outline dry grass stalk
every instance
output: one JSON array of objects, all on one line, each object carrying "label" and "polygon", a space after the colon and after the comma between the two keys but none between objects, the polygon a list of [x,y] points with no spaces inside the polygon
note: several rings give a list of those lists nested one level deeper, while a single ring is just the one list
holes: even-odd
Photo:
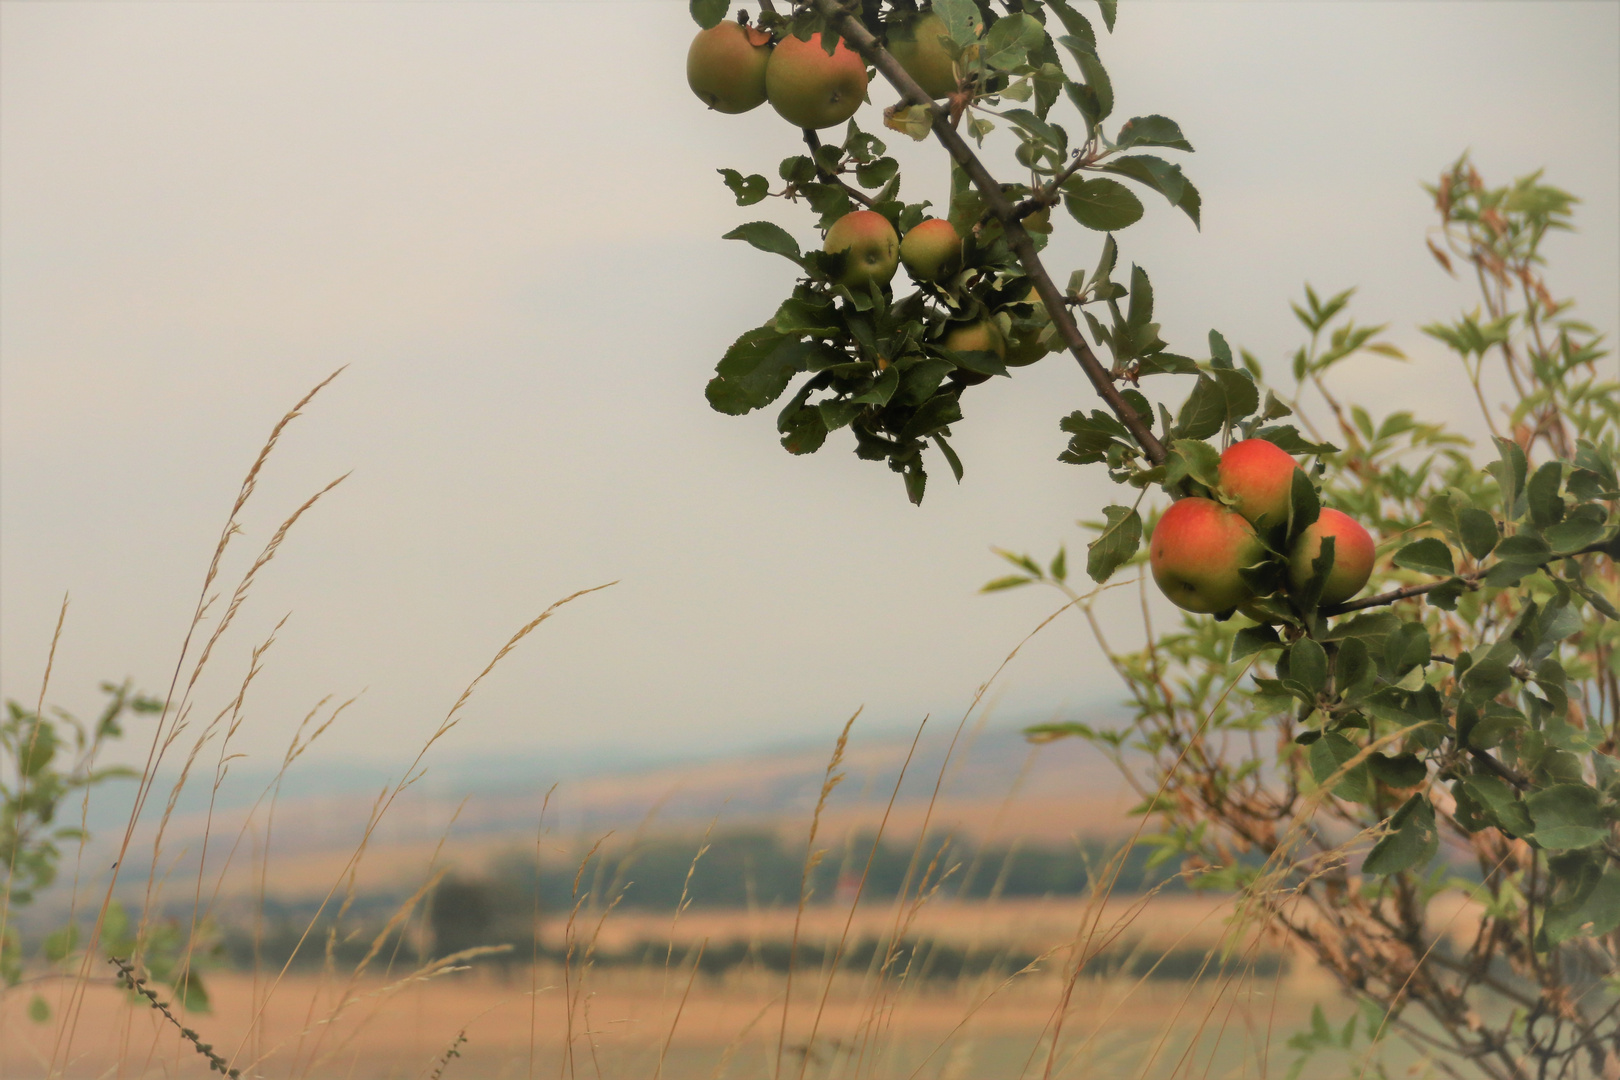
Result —
[{"label": "dry grass stalk", "polygon": [[792,935],[789,949],[786,980],[783,996],[783,1007],[773,1074],[779,1080],[792,994],[793,976],[804,910],[809,898],[809,884],[811,876],[825,854],[825,850],[818,850],[815,846],[821,815],[832,792],[844,778],[844,774],[839,771],[852,727],[862,711],[858,708],[844,725],[827,766],[817,803],[811,820]]}]

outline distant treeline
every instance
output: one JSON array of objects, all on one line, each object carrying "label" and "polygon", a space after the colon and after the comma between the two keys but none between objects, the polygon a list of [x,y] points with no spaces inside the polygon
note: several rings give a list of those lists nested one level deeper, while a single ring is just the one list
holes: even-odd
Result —
[{"label": "distant treeline", "polygon": [[[537,891],[543,911],[568,910],[577,899],[573,884],[578,876],[578,895],[600,904],[618,897],[622,907],[672,911],[684,896],[696,907],[797,906],[806,859],[805,847],[765,832],[738,832],[711,837],[700,858],[701,839],[649,838],[631,848],[603,853],[571,865],[561,861],[542,866],[537,884],[533,857],[502,860],[484,880],[499,894],[522,894],[524,910],[532,910]],[[1058,846],[990,845],[979,847],[942,837],[922,843],[882,841],[874,850],[871,836],[856,836],[832,846],[810,874],[811,903],[830,901],[841,890],[847,895],[865,875],[864,899],[883,900],[897,896],[910,875],[909,891],[939,887],[939,896],[965,898],[1067,896],[1085,892],[1092,877],[1109,868],[1112,849],[1098,841]],[[1127,856],[1113,889],[1123,893],[1140,892],[1173,876],[1174,867],[1147,868],[1153,849],[1140,845]]]},{"label": "distant treeline", "polygon": [[[855,975],[886,970],[890,977],[915,982],[948,982],[989,974],[1000,977],[1029,968],[1051,970],[1055,960],[1044,960],[1029,951],[998,947],[975,947],[947,941],[903,939],[891,949],[886,942],[869,937],[849,941],[837,956],[838,970]],[[735,940],[709,943],[700,953],[689,943],[671,949],[667,942],[640,941],[621,950],[597,949],[589,957],[593,966],[606,968],[639,967],[690,970],[694,963],[701,974],[717,979],[737,970],[825,972],[834,959],[835,947],[818,941],[800,942],[796,947],[779,938],[756,941]],[[1284,959],[1273,951],[1226,963],[1197,948],[1181,948],[1162,953],[1122,943],[1093,958],[1086,969],[1092,977],[1125,976],[1176,981],[1219,977],[1234,962],[1256,977],[1276,975]],[[292,955],[304,928],[282,921],[262,931],[257,946],[244,928],[225,933],[220,960],[239,970],[279,970]],[[466,938],[436,942],[429,954],[439,956],[479,945],[505,945],[507,952],[471,961],[478,966],[500,970],[536,961],[561,965],[565,951],[560,943],[542,942],[537,948],[532,939],[500,941],[496,927]],[[295,969],[318,968],[326,963],[328,946],[335,970],[350,971],[370,950],[371,936],[327,939],[314,933],[292,962]],[[428,957],[397,933],[371,962],[373,973],[398,975],[416,967]],[[570,959],[577,965],[583,963],[583,941]]]},{"label": "distant treeline", "polygon": [[[390,937],[373,964],[385,967],[393,955],[414,966],[424,955],[443,956],[477,946],[509,945],[513,960],[561,959],[560,942],[532,940],[536,905],[548,923],[579,905],[582,912],[600,912],[606,905],[673,912],[684,899],[693,907],[793,909],[804,883],[805,848],[767,832],[735,832],[709,838],[649,838],[619,849],[580,854],[576,863],[552,856],[537,869],[532,856],[501,859],[482,875],[448,875],[425,901],[423,915]],[[1094,876],[1112,873],[1114,849],[1097,842],[1059,846],[971,845],[941,837],[918,845],[854,836],[832,846],[808,874],[809,903],[849,902],[859,887],[864,904],[890,901],[901,893],[933,892],[935,900],[1071,896],[1085,893]],[[364,897],[352,909],[346,926],[333,935],[324,919],[305,937],[311,910],[271,903],[259,915],[257,931],[227,922],[222,942],[226,961],[234,966],[280,965],[292,956],[296,966],[324,964],[328,950],[340,969],[364,958],[393,903],[384,897]],[[715,942],[703,959],[701,968],[714,974],[747,961],[768,970],[786,969],[786,943]],[[1183,887],[1170,866],[1148,867],[1151,848],[1138,847],[1125,856],[1112,889],[1122,894]],[[1035,957],[959,954],[942,945],[930,945],[930,970],[952,977],[976,973],[994,962],[1015,971]],[[656,952],[661,964],[668,947],[660,943],[596,957],[601,964],[641,963],[643,952]],[[872,943],[855,943],[841,963],[858,967],[871,958]],[[817,945],[800,954],[799,962],[814,967],[824,962]]]}]

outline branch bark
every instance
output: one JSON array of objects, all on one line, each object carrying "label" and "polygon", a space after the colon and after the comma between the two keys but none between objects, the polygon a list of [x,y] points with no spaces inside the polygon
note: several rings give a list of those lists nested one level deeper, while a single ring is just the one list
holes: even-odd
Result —
[{"label": "branch bark", "polygon": [[941,109],[880,44],[855,13],[846,9],[835,0],[814,0],[816,8],[839,32],[842,38],[862,55],[900,93],[904,104],[928,107],[932,114],[932,132],[957,164],[965,171],[1001,224],[1009,244],[1032,283],[1063,341],[1093,386],[1153,464],[1162,464],[1167,458],[1165,447],[1151,431],[1151,417],[1143,419],[1124,398],[1108,372],[1083,338],[1062,294],[1044,267],[1016,208],[1006,199],[999,184],[952,125],[946,110]]}]

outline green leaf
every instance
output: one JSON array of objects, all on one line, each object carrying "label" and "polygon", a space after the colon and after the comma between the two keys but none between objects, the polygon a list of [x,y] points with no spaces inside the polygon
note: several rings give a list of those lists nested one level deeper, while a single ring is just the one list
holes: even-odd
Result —
[{"label": "green leaf", "polygon": [[1457,527],[1464,547],[1475,560],[1485,558],[1496,545],[1500,537],[1495,519],[1487,512],[1470,506],[1457,511]]},{"label": "green leaf", "polygon": [[1179,126],[1173,121],[1158,114],[1129,119],[1119,130],[1116,143],[1119,149],[1124,150],[1136,146],[1162,146],[1191,152],[1193,148],[1183,136]]},{"label": "green leaf", "polygon": [[725,18],[728,5],[727,0],[690,0],[689,9],[692,17],[699,26],[706,30],[715,26]]},{"label": "green leaf", "polygon": [[[1335,732],[1327,732],[1309,747],[1309,760],[1313,775],[1318,784],[1324,784],[1342,767],[1360,752],[1360,748],[1342,735]],[[1349,770],[1337,782],[1332,790],[1337,797],[1354,802],[1369,802],[1372,795],[1366,763],[1362,763]]]},{"label": "green leaf", "polygon": [[937,434],[932,436],[932,440],[937,446],[949,465],[957,482],[961,482],[963,475],[963,467],[959,457],[943,436]]},{"label": "green leaf", "polygon": [[1284,684],[1301,693],[1302,700],[1310,702],[1326,688],[1328,673],[1328,665],[1325,651],[1319,643],[1309,638],[1302,638],[1285,652],[1288,670],[1286,676],[1279,671],[1278,677]]},{"label": "green leaf", "polygon": [[1386,611],[1376,611],[1358,614],[1340,621],[1321,636],[1322,640],[1333,641],[1360,639],[1367,643],[1370,648],[1375,648],[1405,624],[1396,614]]},{"label": "green leaf", "polygon": [[1428,631],[1420,622],[1403,622],[1398,630],[1390,634],[1385,642],[1384,657],[1392,678],[1399,679],[1414,668],[1427,665],[1430,661],[1432,647]]},{"label": "green leaf", "polygon": [[1229,662],[1234,663],[1251,655],[1274,648],[1280,648],[1282,644],[1278,631],[1268,624],[1243,628],[1235,635],[1231,647]]},{"label": "green leaf", "polygon": [[1105,460],[1108,450],[1119,441],[1129,439],[1128,430],[1113,416],[1100,410],[1094,410],[1089,416],[1079,410],[1060,421],[1060,429],[1072,436],[1067,449],[1059,459],[1072,464],[1086,464]]},{"label": "green leaf", "polygon": [[1367,763],[1373,776],[1380,782],[1392,788],[1400,789],[1415,788],[1427,778],[1427,767],[1413,753],[1406,753],[1394,756],[1387,756],[1381,753],[1373,753]]},{"label": "green leaf", "polygon": [[1529,812],[1511,787],[1497,776],[1481,774],[1464,778],[1456,783],[1455,790],[1465,795],[1479,810],[1487,823],[1514,837],[1527,836],[1534,828]]},{"label": "green leaf", "polygon": [[1549,909],[1544,922],[1544,929],[1549,943],[1554,946],[1579,935],[1602,937],[1620,927],[1620,870],[1611,868],[1603,871],[1597,883],[1581,902],[1568,909]]},{"label": "green leaf", "polygon": [[1088,546],[1087,573],[1097,583],[1105,582],[1119,566],[1128,561],[1138,550],[1142,534],[1142,521],[1135,508],[1112,505],[1104,508],[1106,524],[1099,536]]},{"label": "green leaf", "polygon": [[1561,463],[1555,460],[1546,462],[1535,471],[1526,484],[1526,495],[1528,508],[1532,522],[1538,528],[1546,528],[1563,519],[1564,505],[1559,493],[1563,476]]},{"label": "green leaf", "polygon": [[1189,476],[1213,491],[1219,484],[1219,469],[1220,454],[1214,447],[1200,440],[1180,438],[1172,441],[1165,479],[1165,485],[1170,486]]},{"label": "green leaf", "polygon": [[1253,432],[1251,437],[1265,439],[1272,442],[1287,453],[1295,455],[1308,454],[1325,454],[1337,452],[1338,448],[1328,443],[1314,443],[1304,439],[1293,425],[1270,425]]},{"label": "green leaf", "polygon": [[1094,51],[1075,50],[1071,45],[1070,51],[1074,55],[1096,107],[1087,118],[1095,124],[1111,115],[1114,104],[1114,95],[1109,75]]},{"label": "green leaf", "polygon": [[1581,549],[1601,538],[1606,530],[1607,514],[1601,504],[1587,503],[1576,507],[1567,514],[1563,521],[1546,529],[1543,535],[1551,549],[1558,552],[1571,552]]},{"label": "green leaf", "polygon": [[785,413],[778,423],[782,445],[790,454],[801,455],[817,452],[824,443],[828,433],[827,423],[821,410],[815,407],[806,407]]},{"label": "green leaf", "polygon": [[1114,29],[1117,11],[1117,0],[1097,0],[1106,27],[1111,34]]},{"label": "green leaf", "polygon": [[1065,581],[1067,576],[1066,553],[1066,548],[1060,546],[1050,565],[1049,573],[1053,580],[1061,583]]},{"label": "green leaf", "polygon": [[1580,849],[1600,843],[1608,837],[1607,822],[1603,813],[1598,792],[1585,784],[1557,784],[1531,794],[1524,801],[1534,824],[1533,839],[1543,848],[1554,851]]},{"label": "green leaf", "polygon": [[1519,506],[1524,490],[1528,468],[1524,451],[1512,440],[1497,438],[1495,441],[1502,459],[1485,467],[1498,479],[1505,519],[1510,521],[1517,520],[1521,512]]},{"label": "green leaf", "polygon": [[758,221],[744,224],[725,234],[722,238],[742,240],[763,251],[781,255],[802,266],[803,260],[798,244],[784,228],[771,222]]},{"label": "green leaf", "polygon": [[1461,678],[1461,701],[1465,704],[1478,707],[1507,691],[1512,686],[1513,678],[1507,665],[1498,659],[1486,658],[1471,664]]},{"label": "green leaf", "polygon": [[993,24],[985,36],[982,48],[986,64],[995,69],[1006,71],[1019,67],[1027,62],[1029,51],[1038,47],[1043,39],[1044,32],[1040,24],[1031,16],[1021,13],[1003,16]]},{"label": "green leaf", "polygon": [[768,184],[765,177],[757,174],[744,177],[737,170],[729,169],[718,170],[726,184],[734,192],[738,206],[749,205],[763,200],[768,195]]},{"label": "green leaf", "polygon": [[1172,433],[1172,438],[1203,439],[1219,433],[1226,422],[1228,408],[1226,395],[1220,384],[1210,376],[1201,372],[1191,392],[1178,413],[1175,427]]},{"label": "green leaf", "polygon": [[1455,571],[1452,553],[1443,541],[1432,537],[1417,540],[1405,545],[1396,552],[1393,561],[1396,566],[1442,577],[1451,577]]},{"label": "green leaf", "polygon": [[1094,31],[1089,21],[1085,17],[1074,10],[1067,0],[1046,0],[1046,6],[1057,13],[1067,33],[1082,41],[1092,52],[1096,51],[1096,40]]},{"label": "green leaf", "polygon": [[1066,182],[1063,187],[1065,206],[1079,223],[1094,230],[1108,232],[1127,227],[1141,218],[1144,211],[1140,200],[1127,188],[1115,181],[1104,178],[1085,179],[1076,177]]},{"label": "green leaf", "polygon": [[780,334],[772,327],[761,327],[744,333],[727,351],[717,367],[717,374],[706,387],[706,396],[716,411],[732,415],[740,415],[769,404],[782,394],[795,373],[801,370],[807,350],[802,342]]},{"label": "green leaf", "polygon": [[51,1016],[51,1009],[48,1002],[42,995],[36,993],[31,996],[28,1007],[28,1017],[35,1023],[47,1023]]},{"label": "green leaf", "polygon": [[944,21],[947,33],[955,44],[964,47],[975,43],[982,20],[982,15],[973,0],[935,0],[932,6],[933,11]]},{"label": "green leaf", "polygon": [[895,158],[883,157],[870,163],[859,165],[856,170],[856,178],[859,184],[868,188],[880,188],[898,173],[899,165]]},{"label": "green leaf", "polygon": [[1009,575],[993,580],[981,587],[980,592],[985,593],[996,591],[1000,591],[1033,583],[1035,579],[1020,575]]},{"label": "green leaf", "polygon": [[1363,873],[1385,876],[1424,866],[1438,851],[1438,838],[1433,807],[1421,793],[1410,797],[1390,819],[1391,832],[1374,845],[1363,864]]},{"label": "green leaf", "polygon": [[1225,424],[1231,425],[1253,414],[1259,407],[1260,402],[1258,388],[1247,371],[1231,369],[1215,368],[1213,375],[1222,390],[1226,400],[1226,411]]}]

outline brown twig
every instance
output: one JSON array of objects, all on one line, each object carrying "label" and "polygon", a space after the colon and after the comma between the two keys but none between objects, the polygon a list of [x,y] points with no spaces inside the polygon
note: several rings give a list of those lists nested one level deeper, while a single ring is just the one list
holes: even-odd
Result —
[{"label": "brown twig", "polygon": [[933,133],[982,194],[989,209],[1002,224],[1007,242],[1030,278],[1056,329],[1099,395],[1127,429],[1153,465],[1162,464],[1168,456],[1163,445],[1151,430],[1151,417],[1144,420],[1123,397],[1106,368],[1098,361],[1068,310],[1063,296],[1042,264],[1031,239],[1001,187],[950,122],[949,111],[938,107],[895,59],[878,42],[855,12],[845,9],[835,0],[815,0],[815,7],[900,94],[905,104],[930,109]]},{"label": "brown twig", "polygon": [[851,197],[869,208],[877,206],[873,198],[842,180],[840,176],[823,168],[817,153],[823,145],[814,129],[804,128],[803,133],[804,140],[811,151],[811,158],[818,177],[822,182],[836,185],[841,188]]}]

